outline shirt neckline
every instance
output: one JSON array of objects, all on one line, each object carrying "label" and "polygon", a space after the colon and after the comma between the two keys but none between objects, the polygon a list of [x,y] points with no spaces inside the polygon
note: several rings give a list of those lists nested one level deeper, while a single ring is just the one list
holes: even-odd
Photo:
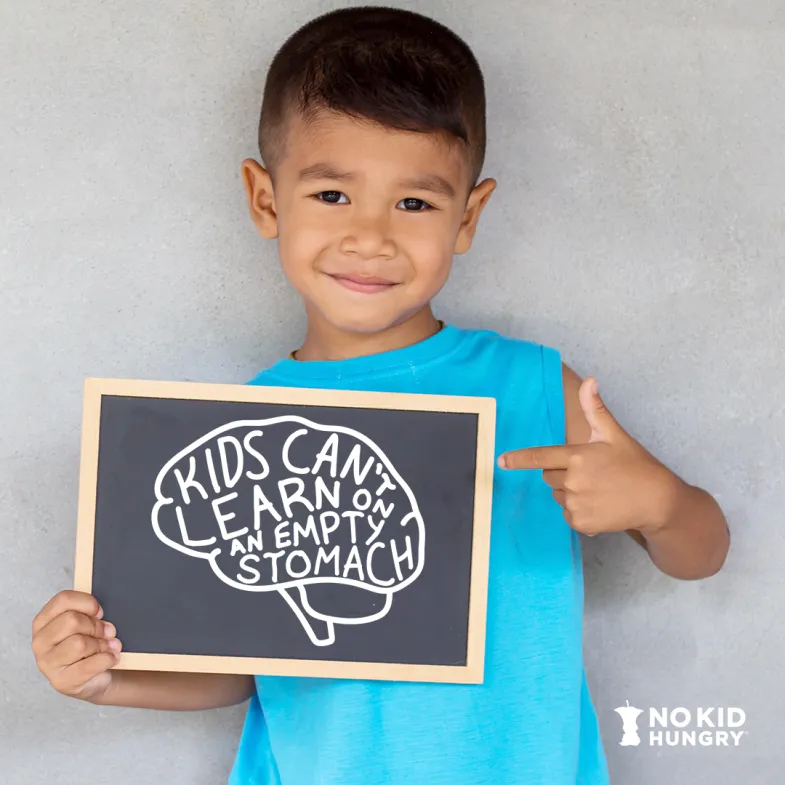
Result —
[{"label": "shirt neckline", "polygon": [[305,361],[295,360],[288,357],[280,360],[268,369],[268,373],[289,379],[300,379],[307,380],[332,378],[349,375],[353,376],[370,375],[381,372],[386,374],[397,368],[409,368],[413,365],[419,365],[441,357],[456,347],[460,340],[463,331],[446,323],[443,329],[431,336],[417,343],[401,348],[375,354],[340,360],[317,360]]}]

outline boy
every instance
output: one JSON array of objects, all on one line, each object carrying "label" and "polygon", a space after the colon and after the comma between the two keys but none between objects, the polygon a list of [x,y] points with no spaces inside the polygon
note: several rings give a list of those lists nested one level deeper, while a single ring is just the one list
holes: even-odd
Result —
[{"label": "boy", "polygon": [[437,321],[429,305],[448,277],[453,255],[468,251],[481,213],[496,185],[492,179],[479,180],[485,149],[485,101],[482,74],[467,45],[439,23],[407,11],[378,8],[348,8],[318,18],[293,35],[275,56],[266,83],[260,126],[260,148],[265,167],[247,159],[242,170],[251,216],[262,237],[277,240],[284,273],[303,299],[309,324],[301,347],[250,382],[263,384],[492,396],[496,399],[499,467],[495,477],[484,684],[475,686],[112,671],[121,643],[94,597],[76,592],[61,592],[43,608],[33,623],[33,647],[39,667],[58,691],[98,704],[170,709],[205,709],[251,700],[231,780],[234,785],[399,785],[497,785],[605,785],[607,767],[582,661],[583,591],[579,533],[628,531],[663,572],[685,580],[716,574],[724,562],[730,540],[723,514],[709,494],[685,483],[632,439],[604,407],[591,380],[582,381],[551,348],[482,331],[465,331]]}]

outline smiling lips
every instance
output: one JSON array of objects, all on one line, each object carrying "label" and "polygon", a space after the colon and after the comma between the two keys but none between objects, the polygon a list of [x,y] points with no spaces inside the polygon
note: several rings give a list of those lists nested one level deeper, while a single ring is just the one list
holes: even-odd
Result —
[{"label": "smiling lips", "polygon": [[351,274],[331,274],[330,277],[343,287],[352,291],[368,294],[373,294],[387,291],[396,286],[396,283],[385,279],[371,276],[363,276]]}]

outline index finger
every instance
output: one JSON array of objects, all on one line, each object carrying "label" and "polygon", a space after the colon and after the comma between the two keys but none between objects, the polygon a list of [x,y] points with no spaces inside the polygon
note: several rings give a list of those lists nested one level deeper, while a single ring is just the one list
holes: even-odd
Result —
[{"label": "index finger", "polygon": [[103,615],[103,610],[97,600],[93,595],[83,592],[71,590],[63,590],[50,599],[36,616],[33,621],[32,631],[34,635],[56,617],[69,610],[73,610],[100,619]]},{"label": "index finger", "polygon": [[501,455],[499,459],[500,467],[506,469],[544,469],[549,470],[568,469],[568,459],[577,452],[575,445],[553,445],[551,446],[540,446],[511,451]]}]

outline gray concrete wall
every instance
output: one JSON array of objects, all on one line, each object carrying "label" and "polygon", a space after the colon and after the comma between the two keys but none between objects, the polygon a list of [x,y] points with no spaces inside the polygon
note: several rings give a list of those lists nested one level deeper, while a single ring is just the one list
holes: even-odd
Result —
[{"label": "gray concrete wall", "polygon": [[[685,478],[714,492],[729,516],[734,540],[725,571],[708,581],[682,584],[659,573],[630,538],[618,535],[587,541],[586,660],[615,785],[776,783],[785,758],[779,727],[785,703],[784,634],[777,631],[783,599],[785,394],[785,2],[781,0],[616,0],[455,3],[433,1],[400,4],[435,15],[468,39],[483,64],[489,90],[489,174],[500,180],[470,255],[458,258],[453,278],[439,299],[440,315],[464,326],[486,326],[557,346],[581,375],[596,374],[606,402],[625,427]],[[38,673],[29,649],[30,621],[43,602],[72,578],[82,380],[89,375],[240,383],[298,343],[304,320],[277,267],[274,244],[263,245],[248,218],[238,167],[243,157],[255,154],[256,121],[266,64],[285,35],[316,13],[342,4],[330,2],[204,2],[3,0],[0,4],[0,370],[0,511],[5,540],[0,555],[0,758],[3,783],[213,784],[225,780],[244,716],[241,710],[183,715],[91,707],[56,695]],[[627,701],[638,707],[740,707],[748,717],[739,748],[620,746],[621,722],[613,710]]]}]

